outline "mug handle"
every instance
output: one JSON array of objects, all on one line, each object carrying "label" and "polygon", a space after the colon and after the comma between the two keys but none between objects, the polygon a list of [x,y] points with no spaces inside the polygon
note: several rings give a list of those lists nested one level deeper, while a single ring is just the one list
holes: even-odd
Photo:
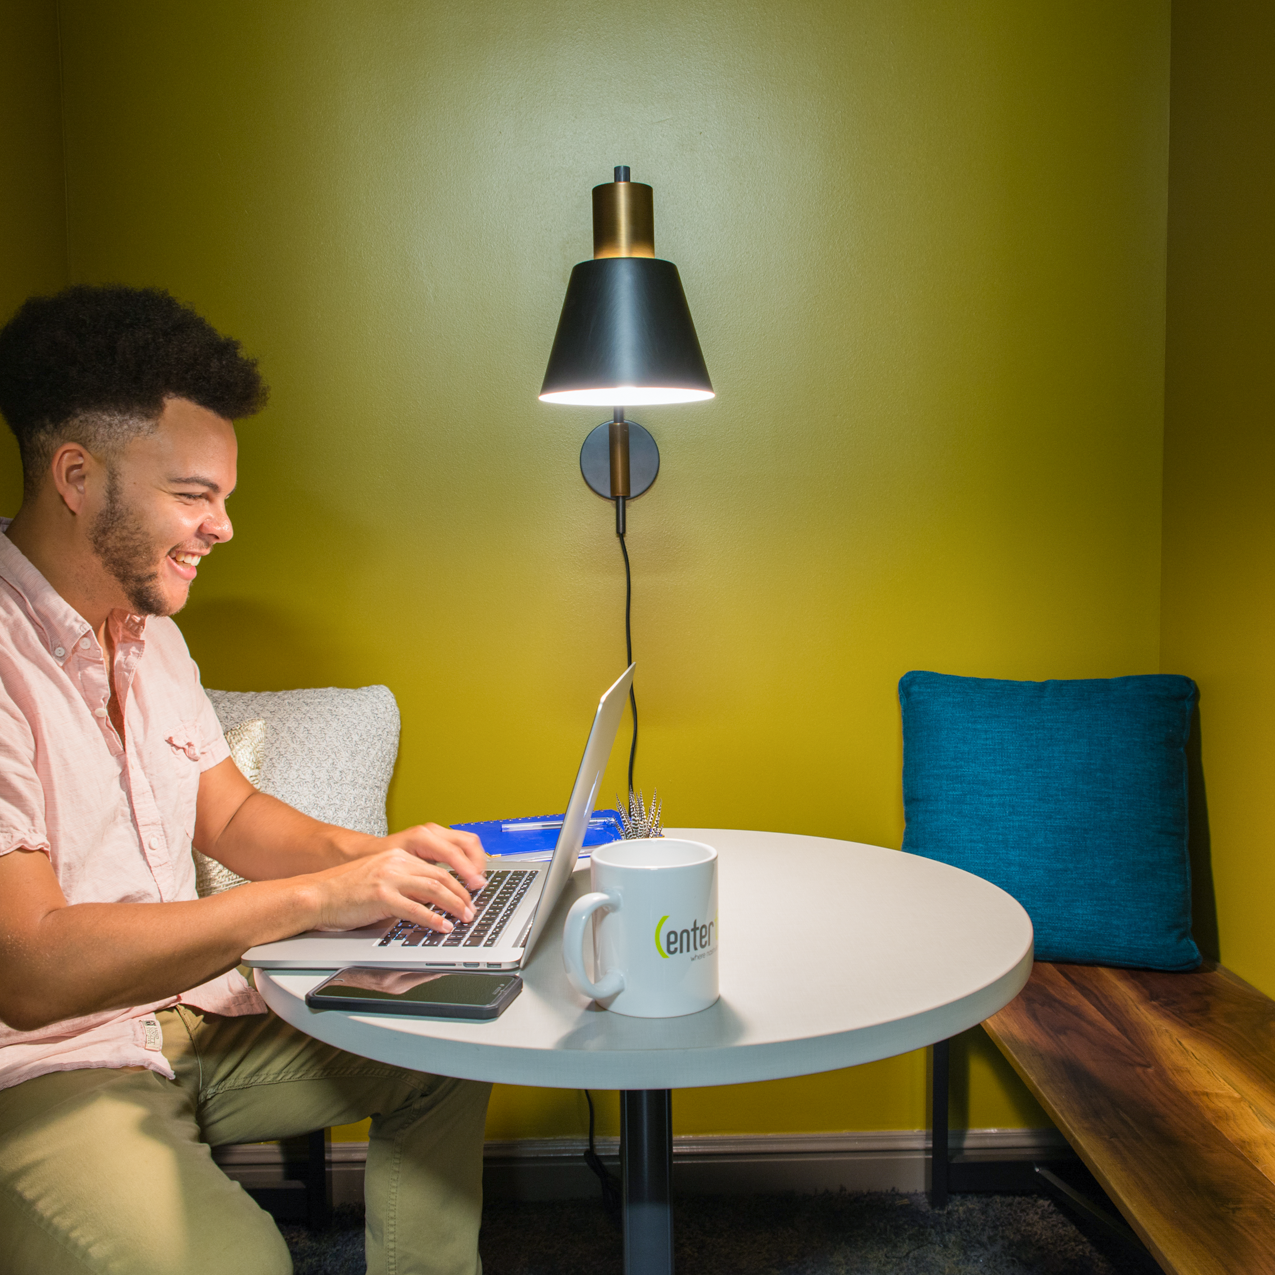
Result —
[{"label": "mug handle", "polygon": [[592,892],[577,899],[568,912],[563,932],[562,955],[568,979],[577,992],[598,1001],[615,995],[625,987],[624,974],[618,970],[610,970],[596,984],[587,976],[583,960],[583,948],[585,936],[585,924],[595,911],[604,907],[617,912],[621,910],[621,897],[616,893]]}]

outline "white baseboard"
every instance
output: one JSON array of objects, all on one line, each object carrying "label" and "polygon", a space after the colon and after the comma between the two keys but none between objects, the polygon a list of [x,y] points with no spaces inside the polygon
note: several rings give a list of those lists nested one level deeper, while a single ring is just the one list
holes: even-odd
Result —
[{"label": "white baseboard", "polygon": [[[674,1187],[682,1193],[705,1194],[835,1190],[916,1192],[925,1189],[930,1133],[925,1130],[896,1131],[744,1136],[683,1136],[674,1138]],[[595,1194],[600,1186],[582,1158],[584,1139],[529,1139],[512,1141],[489,1141],[485,1146],[484,1190],[493,1197],[538,1200],[580,1198]],[[951,1148],[978,1159],[1031,1159],[1068,1150],[1064,1138],[1054,1129],[976,1129],[952,1133]],[[277,1143],[216,1148],[214,1155],[224,1171],[247,1186],[272,1186],[284,1180],[284,1151]],[[328,1156],[334,1203],[361,1201],[367,1143],[329,1143]],[[618,1162],[618,1138],[597,1138],[597,1152],[614,1170]]]}]

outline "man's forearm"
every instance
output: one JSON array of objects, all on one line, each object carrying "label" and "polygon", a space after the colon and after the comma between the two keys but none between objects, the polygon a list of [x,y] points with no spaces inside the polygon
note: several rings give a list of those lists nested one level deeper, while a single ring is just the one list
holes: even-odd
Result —
[{"label": "man's forearm", "polygon": [[81,1015],[162,1000],[190,989],[235,966],[247,948],[311,929],[352,929],[395,916],[428,928],[450,930],[448,915],[471,919],[472,900],[456,877],[475,889],[484,884],[482,844],[471,835],[428,823],[379,838],[323,824],[254,789],[228,758],[201,777],[194,845],[251,882],[205,900],[159,903],[67,903],[47,855],[40,851],[15,850],[0,859],[0,1019],[23,1031]]},{"label": "man's forearm", "polygon": [[216,838],[207,837],[203,845],[197,831],[196,848],[250,881],[274,880],[315,872],[377,851],[380,846],[377,838],[321,822],[264,793],[253,791],[241,804]]},{"label": "man's forearm", "polygon": [[[460,832],[434,824],[418,825],[381,838],[356,832],[310,818],[279,800],[259,792],[241,775],[231,757],[201,774],[193,843],[195,848],[251,881],[272,880],[337,868],[398,848],[451,870],[471,889],[481,886],[484,857],[481,842],[472,833]],[[460,891],[448,903],[452,912],[468,904],[468,896]]]},{"label": "man's forearm", "polygon": [[52,908],[34,926],[18,962],[6,962],[13,976],[6,978],[0,1017],[12,1027],[27,1031],[65,1018],[162,1000],[184,992],[236,966],[247,947],[293,935],[318,923],[319,901],[314,885],[303,879],[250,884],[204,900],[187,902],[81,904]]},{"label": "man's forearm", "polygon": [[[41,851],[19,849],[0,857],[0,1021],[22,1030],[31,1030],[62,1019],[165,999],[185,991],[236,965],[247,948],[311,929],[350,930],[396,916],[430,929],[451,930],[446,914],[472,919],[472,903],[456,879],[409,847],[437,842],[455,858],[462,853],[449,839],[468,837],[429,825],[381,839],[354,834],[348,854],[340,837],[318,837],[318,851],[338,859],[331,867],[317,866],[311,853],[308,874],[246,884],[207,899],[179,902],[67,904],[48,857]],[[467,854],[482,856],[475,839]]]}]

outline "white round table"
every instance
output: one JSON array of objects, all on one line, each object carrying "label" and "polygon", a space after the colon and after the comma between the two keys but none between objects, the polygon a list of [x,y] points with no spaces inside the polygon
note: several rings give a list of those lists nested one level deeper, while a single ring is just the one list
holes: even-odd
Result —
[{"label": "white round table", "polygon": [[666,834],[706,842],[719,850],[720,1002],[700,1013],[674,1019],[634,1019],[607,1012],[573,991],[565,976],[559,942],[567,908],[589,888],[587,867],[577,870],[555,909],[556,916],[523,970],[524,990],[501,1017],[490,1022],[405,1018],[308,1009],[303,998],[328,972],[258,970],[256,984],[273,1011],[318,1039],[364,1056],[418,1070],[477,1080],[552,1087],[624,1090],[622,1148],[625,1177],[625,1269],[645,1275],[672,1270],[672,1235],[668,1196],[672,1148],[669,1091],[675,1088],[741,1083],[828,1071],[895,1055],[948,1038],[982,1021],[1012,1000],[1030,975],[1033,954],[1031,921],[1015,899],[986,881],[944,864],[880,847],[800,835],[717,829],[667,829]]}]

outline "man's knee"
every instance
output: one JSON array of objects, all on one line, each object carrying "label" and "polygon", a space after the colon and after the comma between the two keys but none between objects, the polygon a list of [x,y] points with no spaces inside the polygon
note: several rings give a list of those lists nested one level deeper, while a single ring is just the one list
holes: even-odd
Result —
[{"label": "man's knee", "polygon": [[284,1275],[292,1268],[286,1247],[271,1219],[214,1164],[208,1147],[197,1140],[196,1122],[180,1089],[154,1074],[94,1069],[39,1077],[4,1093],[5,1118],[0,1122],[0,1267],[5,1275],[58,1275],[67,1272],[119,1275]]},{"label": "man's knee", "polygon": [[380,1132],[387,1126],[400,1127],[427,1118],[432,1125],[448,1125],[458,1133],[465,1129],[476,1129],[481,1132],[492,1087],[489,1083],[404,1071],[401,1080],[386,1095],[388,1100],[379,1111],[373,1113],[373,1129]]},{"label": "man's knee", "polygon": [[[231,1211],[224,1208],[201,1224],[191,1240],[154,1267],[129,1267],[129,1275],[144,1271],[146,1275],[292,1275],[293,1265],[288,1248],[273,1220],[244,1193],[242,1206]],[[199,1210],[199,1201],[187,1201],[187,1210]]]},{"label": "man's knee", "polygon": [[194,1275],[291,1275],[293,1262],[274,1221],[240,1190],[227,1183],[240,1197],[208,1203],[197,1198],[151,1199],[145,1225],[138,1225],[136,1217],[121,1217],[68,1198],[59,1208],[47,1199],[35,1201],[7,1189],[0,1198],[0,1231],[4,1236],[4,1275]]}]

